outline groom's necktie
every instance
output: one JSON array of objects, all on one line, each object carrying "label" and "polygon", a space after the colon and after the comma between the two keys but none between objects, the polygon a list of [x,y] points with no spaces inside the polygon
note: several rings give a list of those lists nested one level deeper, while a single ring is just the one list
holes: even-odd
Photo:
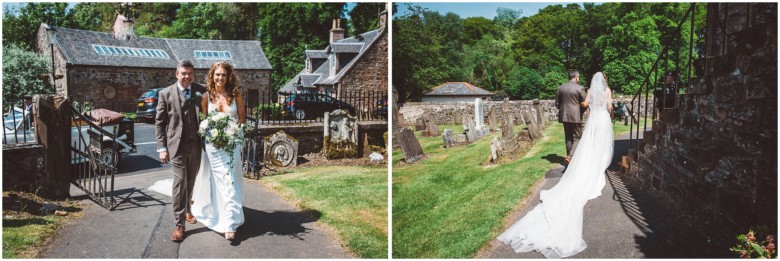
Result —
[{"label": "groom's necktie", "polygon": [[183,94],[185,98],[186,99],[184,100],[189,99],[190,95],[190,89],[184,89],[183,92]]}]

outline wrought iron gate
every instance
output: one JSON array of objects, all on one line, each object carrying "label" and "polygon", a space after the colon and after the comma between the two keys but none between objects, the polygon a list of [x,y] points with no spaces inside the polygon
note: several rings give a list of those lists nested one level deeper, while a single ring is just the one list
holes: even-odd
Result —
[{"label": "wrought iron gate", "polygon": [[75,109],[72,109],[71,146],[71,183],[82,190],[92,199],[100,205],[109,210],[113,210],[117,204],[114,194],[114,180],[117,169],[110,164],[106,164],[101,154],[103,143],[103,136],[106,135],[116,137],[116,134],[112,134],[96,125]]}]

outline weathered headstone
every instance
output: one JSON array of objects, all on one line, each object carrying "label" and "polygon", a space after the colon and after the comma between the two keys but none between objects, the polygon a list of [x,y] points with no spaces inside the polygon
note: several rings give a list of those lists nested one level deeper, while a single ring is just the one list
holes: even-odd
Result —
[{"label": "weathered headstone", "polygon": [[538,99],[534,99],[533,101],[533,105],[536,112],[535,117],[536,115],[537,124],[539,124],[541,126],[546,126],[546,120],[544,116],[543,110],[541,104],[541,103]]},{"label": "weathered headstone", "polygon": [[454,142],[457,144],[467,144],[468,142],[468,138],[467,140],[466,134],[457,134],[452,138],[454,138]]},{"label": "weathered headstone", "polygon": [[481,133],[480,131],[476,129],[475,123],[473,121],[470,117],[466,117],[465,116],[463,125],[464,129],[464,133],[466,136],[467,142],[471,143],[475,142],[481,137]]},{"label": "weathered headstone", "polygon": [[523,116],[522,111],[518,110],[519,111],[515,111],[515,115],[517,122],[518,125],[522,125],[526,124],[526,122]]},{"label": "weathered headstone", "polygon": [[474,107],[475,105],[474,112],[474,122],[475,126],[477,129],[481,129],[484,125],[484,116],[483,103],[481,98],[476,98],[475,100]]},{"label": "weathered headstone", "polygon": [[498,137],[494,137],[491,144],[491,163],[497,163],[499,159],[499,157],[502,157],[504,153],[503,148],[500,141],[499,141]]},{"label": "weathered headstone", "polygon": [[435,117],[434,118],[431,114],[427,114],[423,116],[423,120],[425,124],[425,131],[423,132],[424,136],[432,137],[441,135],[438,125],[436,122]]},{"label": "weathered headstone", "polygon": [[402,128],[398,134],[398,140],[402,150],[404,157],[405,162],[410,164],[414,163],[425,156],[418,140],[411,129],[407,128]]},{"label": "weathered headstone", "polygon": [[396,118],[397,116],[397,127],[405,127],[407,126],[407,122],[405,120],[404,114],[400,112],[398,112]]},{"label": "weathered headstone", "polygon": [[536,123],[535,118],[531,113],[534,110],[528,111],[529,110],[524,110],[523,114],[525,118],[526,119],[530,119],[530,124],[527,123],[529,122],[526,122],[529,132],[530,135],[533,140],[537,140],[541,138],[542,136],[541,131]]},{"label": "weathered headstone", "polygon": [[442,138],[444,143],[444,147],[446,148],[450,148],[455,146],[455,138],[452,129],[445,129],[442,135]]},{"label": "weathered headstone", "polygon": [[463,123],[463,115],[459,110],[455,110],[452,115],[453,119],[453,124],[458,125]]},{"label": "weathered headstone", "polygon": [[497,130],[497,122],[496,107],[497,106],[493,105],[489,107],[488,120],[490,130]]},{"label": "weathered headstone", "polygon": [[333,112],[324,114],[324,137],[323,152],[326,158],[330,159],[347,158],[354,158],[358,155],[357,124],[357,116],[350,116],[346,110],[339,109]]},{"label": "weathered headstone", "polygon": [[422,117],[415,119],[415,126],[414,124],[415,129],[413,130],[417,131],[421,131],[425,130],[425,123],[423,117]]},{"label": "weathered headstone", "polygon": [[265,137],[263,145],[264,158],[263,158],[265,163],[271,165],[276,166],[289,167],[287,166],[293,167],[297,165],[298,147],[299,143],[298,140],[281,130],[271,136]]},{"label": "weathered headstone", "polygon": [[507,97],[508,98],[504,98],[502,102],[502,111],[505,112],[510,111],[510,107],[509,98]]}]

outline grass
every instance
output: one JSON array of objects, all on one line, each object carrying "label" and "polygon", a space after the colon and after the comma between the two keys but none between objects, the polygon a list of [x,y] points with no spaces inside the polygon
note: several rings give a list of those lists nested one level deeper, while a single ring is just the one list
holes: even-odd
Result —
[{"label": "grass", "polygon": [[[42,198],[33,193],[22,191],[3,191],[2,245],[2,258],[37,258],[45,243],[64,224],[75,218],[82,216],[83,212],[79,203],[72,201],[55,201]],[[60,217],[50,212],[42,212],[41,207],[44,203],[56,206],[56,210],[63,210],[68,214]]]},{"label": "grass", "polygon": [[[613,125],[613,132],[615,136],[628,133],[631,131],[631,125],[624,125],[624,122],[620,121],[616,121]],[[633,129],[634,133],[636,131],[638,127],[644,127],[645,122],[649,118],[645,117],[641,117],[640,120],[639,124],[635,124],[633,125]],[[648,124],[648,128],[652,126],[652,121],[651,121],[646,124]]]},{"label": "grass", "polygon": [[3,258],[36,258],[39,250],[47,238],[51,236],[58,227],[59,221],[64,219],[63,217],[53,216],[44,216],[40,217],[20,218],[9,218],[3,217],[2,221],[3,231],[2,235],[3,245]]},{"label": "grass", "polygon": [[[460,147],[446,149],[442,147],[443,140],[439,137],[423,138],[417,133],[426,158],[413,165],[400,164],[402,153],[396,149],[393,154],[393,258],[471,258],[485,244],[499,234],[505,217],[528,194],[531,187],[561,160],[565,150],[563,130],[561,123],[552,123],[544,132],[544,136],[522,159],[493,167],[483,166],[490,154],[490,144],[492,137],[501,133],[493,133],[475,143]],[[444,129],[459,126],[440,126]]]},{"label": "grass", "polygon": [[306,168],[296,169],[286,174],[264,177],[261,181],[287,198],[297,202],[301,208],[315,210],[322,213],[321,221],[337,230],[340,237],[350,251],[362,258],[387,258],[388,232],[387,168],[371,166],[321,166]]}]

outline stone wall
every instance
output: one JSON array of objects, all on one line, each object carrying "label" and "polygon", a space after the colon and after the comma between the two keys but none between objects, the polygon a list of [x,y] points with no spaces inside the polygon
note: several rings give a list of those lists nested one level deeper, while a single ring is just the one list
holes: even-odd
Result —
[{"label": "stone wall", "polygon": [[[146,91],[152,88],[166,87],[176,82],[175,68],[166,69],[152,68],[134,68],[95,66],[68,66],[67,75],[64,79],[58,81],[67,82],[67,87],[58,84],[58,88],[69,88],[69,99],[76,101],[109,102],[127,103],[135,101]],[[236,74],[239,78],[239,86],[245,89],[258,89],[262,92],[266,92],[270,86],[270,70],[236,70]],[[198,68],[195,72],[195,82],[205,84],[208,70]],[[58,89],[58,93],[64,91]]]},{"label": "stone wall", "polygon": [[[310,153],[318,153],[322,151],[323,147],[323,134],[324,128],[322,123],[313,123],[311,124],[296,126],[260,126],[259,133],[262,137],[269,136],[281,130],[299,141],[298,155],[301,156]],[[367,136],[369,145],[379,146],[386,149],[386,144],[383,136],[387,129],[387,123],[368,123],[358,122],[358,156],[365,157],[369,155],[362,155],[363,145],[363,139]],[[263,146],[261,142],[258,146],[262,149]]]},{"label": "stone wall", "polygon": [[[656,121],[651,132],[647,132],[638,152],[638,159],[631,167],[631,173],[646,187],[656,191],[690,218],[712,238],[716,247],[736,243],[736,233],[746,233],[749,228],[763,225],[777,229],[778,184],[777,179],[777,3],[743,4],[708,4],[707,58],[704,64],[705,75],[685,94],[679,96],[677,108],[665,110],[663,121]],[[720,21],[726,21],[726,33],[719,25]]]},{"label": "stone wall", "polygon": [[342,91],[388,91],[388,44],[387,31],[381,33],[375,43],[363,55],[352,67],[348,73],[343,77],[340,83]]},{"label": "stone wall", "polygon": [[[466,112],[470,112],[473,116],[474,106],[474,102],[408,102],[400,105],[400,110],[407,124],[413,123],[424,114],[432,114],[438,124],[454,124],[453,114],[459,111],[462,115]],[[540,100],[542,107],[550,121],[557,121],[557,114],[558,110],[555,106],[554,100]],[[533,108],[533,101],[528,100],[522,101],[510,101],[510,107],[513,111]],[[483,105],[486,119],[490,106],[498,106],[496,111],[498,117],[503,117],[501,109],[502,101],[484,101]]]},{"label": "stone wall", "polygon": [[44,187],[45,181],[45,159],[46,149],[42,145],[35,143],[23,143],[25,144],[3,145],[3,172],[2,176],[3,186],[3,191],[14,189],[23,191],[34,192],[39,188]]}]

